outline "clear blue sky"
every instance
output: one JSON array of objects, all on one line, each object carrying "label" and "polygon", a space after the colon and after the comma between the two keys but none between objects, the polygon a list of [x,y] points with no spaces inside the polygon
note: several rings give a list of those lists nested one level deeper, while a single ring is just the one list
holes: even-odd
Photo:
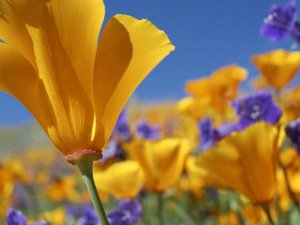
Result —
[{"label": "clear blue sky", "polygon": [[[106,0],[106,21],[115,14],[119,13],[128,14],[140,18],[146,18],[150,20],[157,26],[166,32],[177,49],[170,55],[149,75],[136,92],[136,95],[143,100],[170,99],[179,98],[184,96],[184,84],[186,80],[196,78],[207,75],[218,68],[231,63],[236,63],[248,69],[250,77],[258,74],[250,61],[250,56],[254,54],[260,53],[278,48],[283,48],[288,49],[292,42],[289,40],[282,41],[275,43],[269,41],[259,35],[259,30],[263,20],[270,6],[277,3],[283,3],[286,1],[278,0],[170,0]],[[33,120],[28,111],[19,103],[11,97],[0,92],[0,124],[17,124]]]}]

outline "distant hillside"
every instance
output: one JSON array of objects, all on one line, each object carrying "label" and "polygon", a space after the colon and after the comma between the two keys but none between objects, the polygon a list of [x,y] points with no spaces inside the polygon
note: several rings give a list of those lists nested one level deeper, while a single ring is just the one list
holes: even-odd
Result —
[{"label": "distant hillside", "polygon": [[26,124],[18,126],[12,127],[0,127],[0,157],[8,154],[12,154],[17,151],[21,151],[23,149],[42,147],[46,147],[51,145],[47,137],[39,125],[35,123],[31,123],[33,124]]},{"label": "distant hillside", "polygon": [[[8,154],[12,154],[15,152],[19,152],[25,149],[32,148],[46,147],[53,146],[44,132],[40,126],[35,122],[30,123],[17,126],[0,126],[0,158]],[[125,110],[128,112],[131,122],[137,122],[141,118],[145,118],[149,119],[152,123],[159,123],[167,117],[164,116],[172,114],[174,105],[174,101],[158,102],[149,102],[145,103],[140,101],[137,99],[132,99],[127,105]]]}]

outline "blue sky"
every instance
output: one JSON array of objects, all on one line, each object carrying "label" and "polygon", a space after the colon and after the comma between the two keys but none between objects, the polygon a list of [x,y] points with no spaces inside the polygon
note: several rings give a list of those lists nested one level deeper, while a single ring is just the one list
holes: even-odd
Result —
[{"label": "blue sky", "polygon": [[[166,32],[177,49],[170,55],[148,76],[137,90],[135,95],[142,100],[171,99],[179,98],[185,95],[184,86],[185,81],[208,75],[213,71],[223,66],[234,63],[238,64],[248,69],[251,78],[258,73],[250,61],[251,55],[279,48],[283,48],[288,49],[292,43],[289,39],[275,43],[267,40],[259,35],[259,30],[263,20],[270,6],[277,3],[283,3],[286,1],[278,0],[205,0],[106,0],[106,21],[115,14],[119,13],[131,15],[138,18],[146,18],[153,22],[158,27]],[[14,99],[6,94],[0,93],[0,124],[17,124],[27,122],[33,120],[29,112],[19,103]]]}]

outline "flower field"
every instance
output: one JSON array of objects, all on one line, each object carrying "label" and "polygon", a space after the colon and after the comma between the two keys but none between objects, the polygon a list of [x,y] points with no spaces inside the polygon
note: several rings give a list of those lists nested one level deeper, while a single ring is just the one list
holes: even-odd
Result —
[{"label": "flower field", "polygon": [[[265,225],[269,224],[300,225],[300,85],[293,81],[298,75],[300,67],[300,52],[295,49],[278,49],[249,56],[259,76],[249,78],[248,69],[236,64],[226,65],[194,80],[187,79],[182,85],[186,95],[181,99],[166,101],[127,101],[142,80],[175,48],[166,33],[147,20],[119,14],[111,18],[105,27],[101,28],[105,12],[104,2],[100,0],[75,0],[69,11],[68,0],[39,1],[35,0],[0,1],[0,69],[0,90],[14,96],[31,112],[37,122],[17,127],[0,127],[0,224],[9,225],[211,225]],[[273,41],[290,38],[295,44],[300,44],[300,28],[296,12],[296,1],[290,0],[285,4],[272,6],[260,30],[262,36]],[[85,46],[76,43],[76,38],[80,38]],[[245,82],[251,83],[251,87],[245,88]],[[87,13],[90,19],[84,19]]]}]

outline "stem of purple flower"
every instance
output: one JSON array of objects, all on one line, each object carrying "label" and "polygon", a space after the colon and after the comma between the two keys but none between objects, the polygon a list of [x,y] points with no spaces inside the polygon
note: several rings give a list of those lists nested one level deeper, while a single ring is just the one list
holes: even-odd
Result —
[{"label": "stem of purple flower", "polygon": [[295,22],[295,23],[290,32],[291,33],[289,33],[292,38],[298,43],[300,43],[300,24],[299,22]]}]

